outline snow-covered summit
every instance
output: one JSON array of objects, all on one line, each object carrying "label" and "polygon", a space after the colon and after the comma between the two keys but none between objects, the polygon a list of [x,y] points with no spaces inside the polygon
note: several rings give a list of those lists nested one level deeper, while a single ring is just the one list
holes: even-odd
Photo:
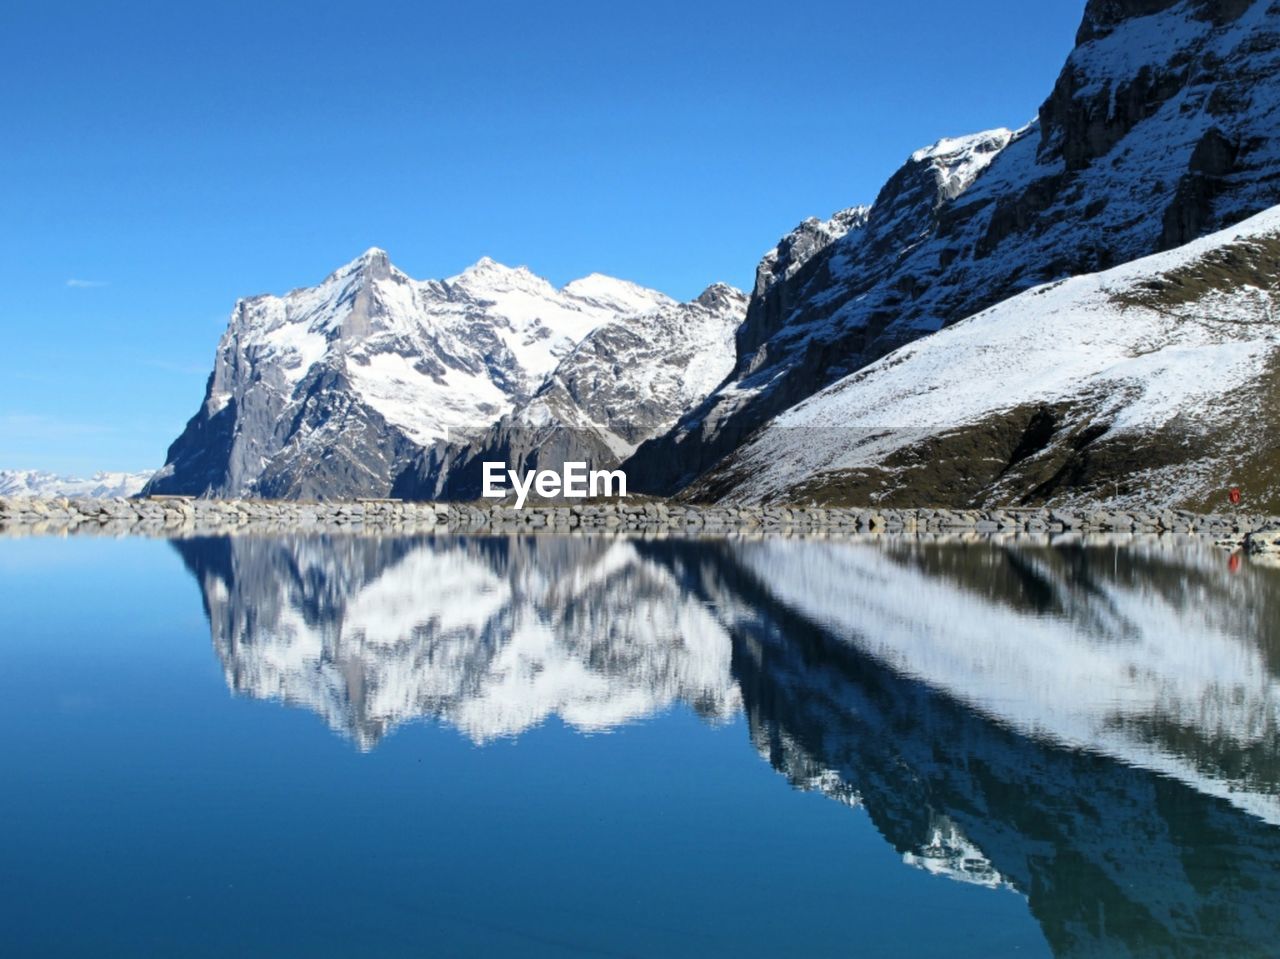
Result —
[{"label": "snow-covered summit", "polygon": [[621,280],[598,273],[593,273],[579,279],[571,281],[562,288],[562,293],[596,307],[612,310],[620,314],[640,313],[675,303],[672,298],[629,281]]},{"label": "snow-covered summit", "polygon": [[595,274],[559,289],[526,268],[505,266],[487,257],[448,279],[417,281],[395,267],[382,249],[372,247],[313,287],[239,300],[222,338],[205,402],[172,449],[151,491],[219,495],[316,496],[386,493],[399,470],[421,449],[458,434],[482,430],[534,393],[560,360],[595,329],[620,317],[672,304],[669,296]]},{"label": "snow-covered summit", "polygon": [[962,137],[941,139],[931,146],[915,151],[909,159],[912,164],[929,165],[937,176],[939,200],[954,199],[964,192],[1010,142],[1013,138],[1026,132],[1028,128],[1015,132],[1004,127]]}]

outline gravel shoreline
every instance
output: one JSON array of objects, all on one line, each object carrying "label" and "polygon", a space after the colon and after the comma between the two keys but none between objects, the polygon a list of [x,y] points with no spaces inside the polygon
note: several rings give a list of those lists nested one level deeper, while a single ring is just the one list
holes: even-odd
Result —
[{"label": "gravel shoreline", "polygon": [[1243,514],[1201,514],[1170,510],[1148,512],[1044,508],[940,509],[824,509],[818,508],[699,506],[661,502],[616,502],[561,506],[531,506],[519,511],[509,506],[362,500],[324,503],[248,500],[209,500],[169,497],[144,499],[0,498],[0,536],[87,534],[181,537],[202,535],[347,532],[386,535],[430,532],[491,533],[551,532],[563,534],[681,535],[719,537],[809,536],[818,537],[908,536],[922,538],[1031,538],[1050,541],[1060,536],[1183,537],[1262,554],[1280,549],[1280,518]]}]

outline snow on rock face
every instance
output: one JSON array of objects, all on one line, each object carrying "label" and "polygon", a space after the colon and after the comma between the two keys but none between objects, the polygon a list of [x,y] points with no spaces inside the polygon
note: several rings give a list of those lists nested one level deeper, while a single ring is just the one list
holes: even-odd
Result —
[{"label": "snow on rock face", "polygon": [[[1272,371],[1280,358],[1280,212],[1280,206],[1226,230],[1176,249],[1106,271],[1035,288],[909,346],[836,383],[778,417],[712,475],[718,495],[753,501],[785,499],[889,501],[904,490],[921,496],[919,460],[935,472],[950,442],[957,457],[968,457],[971,482],[949,506],[984,500],[1111,498],[1125,492],[1138,508],[1192,504],[1234,483],[1252,464],[1265,476],[1272,422],[1266,416]],[[1278,481],[1273,477],[1246,484],[1253,509],[1280,508]],[[1144,451],[1149,453],[1116,460],[1107,474],[1108,448]],[[1021,424],[1001,448],[1000,429],[1012,416]],[[1037,447],[1025,443],[1042,423]],[[940,487],[926,505],[948,496]]]},{"label": "snow on rock face", "polygon": [[422,448],[460,431],[480,431],[532,395],[560,360],[596,328],[625,314],[673,305],[666,295],[596,274],[558,289],[525,268],[510,268],[485,257],[457,277],[417,282],[393,266],[385,252],[375,247],[312,287],[239,301],[220,342],[204,405],[170,450],[167,463],[149,491],[217,495],[308,496],[385,495],[398,473]]},{"label": "snow on rock face", "polygon": [[836,213],[830,219],[807,218],[764,255],[757,269],[754,293],[760,297],[777,282],[790,279],[815,255],[851,230],[865,226],[870,207],[856,206]]},{"label": "snow on rock face", "polygon": [[795,270],[779,274],[767,256],[738,341],[739,360],[725,384],[684,418],[670,434],[642,447],[627,466],[639,489],[672,493],[710,468],[768,420],[822,388],[908,343],[1043,282],[1101,270],[1188,242],[1280,203],[1280,7],[1271,0],[1098,0],[1090,3],[1078,42],[1035,123],[1012,133],[1004,129],[942,142],[916,153],[890,178],[856,227],[818,249]]},{"label": "snow on rock face", "polygon": [[137,495],[153,475],[151,471],[134,472],[97,472],[87,479],[65,476],[46,471],[30,470],[0,470],[0,496],[36,497],[105,498],[127,498]]},{"label": "snow on rock face", "polygon": [[514,413],[515,421],[532,425],[548,422],[601,430],[620,453],[630,453],[640,441],[670,428],[681,413],[708,395],[730,371],[733,361],[733,336],[745,313],[747,297],[736,289],[718,283],[687,304],[672,303],[642,315],[613,321],[596,329],[563,358],[533,398]]},{"label": "snow on rock face", "polygon": [[566,461],[587,463],[589,468],[613,467],[641,442],[668,430],[686,410],[700,402],[726,377],[734,362],[734,335],[745,314],[747,296],[724,284],[715,284],[689,303],[668,302],[646,312],[621,317],[598,326],[561,358],[533,396],[463,447],[434,448],[421,455],[394,486],[395,495],[406,498],[476,498],[481,494],[482,464],[487,460],[508,462],[521,469],[560,470]]}]

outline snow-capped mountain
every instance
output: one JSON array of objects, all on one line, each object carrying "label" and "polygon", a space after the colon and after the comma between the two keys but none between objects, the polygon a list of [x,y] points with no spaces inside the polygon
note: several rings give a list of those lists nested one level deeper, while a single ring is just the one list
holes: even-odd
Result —
[{"label": "snow-capped mountain", "polygon": [[596,274],[557,288],[523,268],[509,268],[486,258],[459,275],[443,280],[415,281],[393,266],[384,251],[373,248],[314,287],[295,290],[284,296],[260,296],[238,301],[220,344],[202,407],[170,449],[165,466],[148,486],[149,492],[278,497],[385,495],[397,477],[424,447],[480,432],[530,398],[561,360],[590,333],[609,321],[674,305],[664,294]]},{"label": "snow-capped mountain", "polygon": [[13,497],[42,497],[128,498],[138,494],[153,475],[153,471],[131,472],[98,471],[88,479],[59,475],[48,471],[30,470],[0,470],[0,496]]},{"label": "snow-capped mountain", "polygon": [[1092,502],[1130,498],[1138,508],[1217,506],[1229,486],[1243,487],[1254,510],[1280,510],[1280,464],[1272,438],[1280,420],[1273,394],[1275,371],[1280,368],[1280,211],[1280,206],[1211,236],[1110,270],[1037,287],[897,351],[838,382],[781,415],[696,485],[690,493],[751,501],[965,505],[976,502]]},{"label": "snow-capped mountain", "polygon": [[1271,0],[1089,0],[1075,47],[1036,120],[1025,127],[945,140],[917,152],[888,180],[870,208],[847,211],[833,230],[813,222],[766,255],[737,344],[737,361],[727,381],[665,436],[643,445],[626,465],[635,488],[673,493],[717,463],[768,420],[818,391],[903,346],[1041,283],[1101,270],[1189,242],[1280,203],[1280,7]]},{"label": "snow-capped mountain", "polygon": [[[873,502],[885,488],[916,493],[913,503],[1119,495],[1125,477],[1146,468],[1143,483],[1181,484],[1188,493],[1164,500],[1197,506],[1228,469],[1251,479],[1244,433],[1223,437],[1224,417],[1267,422],[1264,390],[1226,390],[1263,381],[1244,360],[1199,381],[1223,389],[1175,388],[1138,455],[1118,456],[1143,361],[1108,371],[1081,358],[1096,343],[1098,356],[1133,360],[1153,336],[1164,360],[1195,368],[1266,338],[1256,326],[1212,330],[1182,321],[1208,306],[1257,321],[1268,308],[1228,270],[1209,299],[1178,301],[1169,318],[1155,293],[1114,304],[1110,321],[1100,299],[1069,309],[1064,301],[1124,263],[1159,272],[1171,261],[1143,259],[1235,225],[1280,203],[1280,7],[1271,0],[1089,0],[1074,49],[1034,123],[936,142],[912,154],[871,203],[803,222],[764,256],[749,302],[717,285],[689,304],[598,274],[557,288],[528,272],[484,260],[449,280],[412,281],[374,249],[312,288],[240,301],[222,340],[204,404],[174,445],[148,491],[279,497],[378,495],[471,499],[480,491],[480,462],[496,458],[519,468],[555,468],[568,458],[625,467],[631,491]],[[742,469],[784,441],[755,438],[751,452],[725,459],[779,415],[837,382],[851,405],[808,406],[778,424],[876,430],[926,426],[928,445],[914,450],[898,432],[870,447],[841,433],[809,445],[795,462],[773,462],[745,487]],[[853,391],[846,380],[892,352],[979,314],[968,335],[944,338],[894,377],[879,373]],[[1026,316],[1051,307],[1062,339],[1076,350],[1056,368]],[[981,431],[968,466],[951,468],[965,453],[937,432],[950,425]],[[982,361],[978,333],[1009,351],[1010,389],[1000,380],[1006,364]],[[826,473],[841,469],[840,489],[802,475],[795,463]],[[1010,299],[1068,277],[1101,277],[1047,293]],[[905,482],[882,467],[927,476],[927,485]],[[1177,373],[1168,366],[1147,385],[1159,389]],[[963,342],[970,351],[953,359],[938,352]],[[1223,440],[1192,451],[1184,445],[1211,435]],[[1217,426],[1197,419],[1206,402]]]},{"label": "snow-capped mountain", "polygon": [[526,469],[558,469],[567,461],[585,461],[591,468],[615,466],[645,440],[663,433],[721,383],[733,365],[735,332],[744,318],[747,296],[724,284],[714,284],[689,303],[667,303],[650,311],[603,323],[569,351],[531,397],[466,446],[435,446],[424,452],[396,484],[393,493],[402,498],[471,499],[480,496],[483,461],[496,460]]}]

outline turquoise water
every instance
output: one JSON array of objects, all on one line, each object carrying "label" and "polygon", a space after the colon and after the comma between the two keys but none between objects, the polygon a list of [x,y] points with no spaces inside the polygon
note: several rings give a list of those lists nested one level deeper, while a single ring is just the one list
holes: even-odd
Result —
[{"label": "turquoise water", "polygon": [[1280,576],[1192,549],[937,547],[775,542],[741,544],[528,539],[251,538],[184,540],[0,540],[0,717],[6,785],[0,794],[0,954],[7,956],[1275,956],[1280,936]]}]

